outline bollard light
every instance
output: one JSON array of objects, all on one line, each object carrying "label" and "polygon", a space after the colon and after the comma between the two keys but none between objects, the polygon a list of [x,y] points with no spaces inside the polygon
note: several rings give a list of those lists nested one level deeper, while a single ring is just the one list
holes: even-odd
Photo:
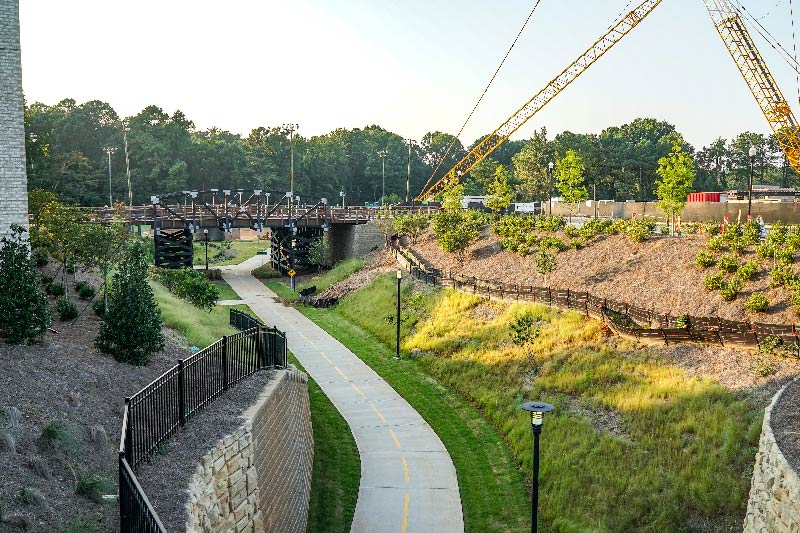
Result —
[{"label": "bollard light", "polygon": [[539,439],[542,429],[544,414],[554,410],[554,406],[546,403],[535,401],[523,403],[518,407],[531,413],[531,425],[533,437],[533,473],[532,484],[531,523],[531,533],[537,533],[538,509],[538,487],[539,465]]},{"label": "bollard light", "polygon": [[398,268],[396,272],[397,284],[397,305],[396,328],[396,353],[394,357],[396,360],[400,360],[400,331],[401,309],[401,292],[402,270]]}]

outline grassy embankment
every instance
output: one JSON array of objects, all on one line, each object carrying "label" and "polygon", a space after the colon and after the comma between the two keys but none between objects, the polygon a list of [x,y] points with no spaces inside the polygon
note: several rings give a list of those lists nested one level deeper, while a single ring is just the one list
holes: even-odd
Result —
[{"label": "grassy embankment", "polygon": [[[213,241],[208,243],[208,248],[209,266],[225,266],[238,264],[255,256],[257,252],[265,250],[269,247],[269,241],[247,240],[217,242]],[[196,265],[205,265],[205,243],[202,236],[193,242],[194,252],[193,263]]]},{"label": "grassy embankment", "polygon": [[[301,290],[311,286],[316,286],[317,292],[321,292],[338,282],[345,279],[363,267],[364,263],[362,259],[358,258],[349,258],[338,263],[332,268],[302,283],[298,283],[296,288],[298,292]],[[264,283],[270,288],[279,296],[287,300],[293,300],[297,299],[299,295],[291,291],[290,287],[286,283],[286,278],[282,278],[282,281],[275,278]]]},{"label": "grassy embankment", "polygon": [[[477,527],[471,513],[470,479],[461,471],[461,453],[421,404],[404,390],[412,380],[433,383],[432,376],[481,410],[485,419],[501,432],[526,477],[531,469],[531,440],[528,416],[515,407],[525,399],[540,399],[555,404],[556,412],[547,418],[543,435],[540,504],[541,524],[550,531],[692,531],[692,524],[710,522],[720,530],[742,523],[762,413],[742,395],[733,394],[711,380],[692,378],[649,351],[625,343],[609,344],[602,325],[574,313],[561,313],[538,305],[491,302],[449,290],[432,293],[413,293],[410,286],[403,287],[403,349],[421,349],[421,357],[402,361],[393,368],[386,358],[394,341],[394,329],[386,320],[395,314],[395,280],[388,274],[343,300],[335,310],[301,310],[371,364],[426,417],[448,447],[458,470],[468,530],[504,530],[499,521]],[[525,324],[524,315],[532,320],[519,344],[512,342],[512,324]],[[478,501],[492,498],[485,491],[476,494]],[[479,455],[470,450],[473,463],[483,462]],[[479,442],[476,449],[484,449],[488,443]]]},{"label": "grassy embankment", "polygon": [[[309,390],[315,451],[307,532],[349,532],[357,498],[360,476],[360,460],[357,448],[347,423],[313,380],[309,379]],[[171,294],[167,289],[157,283],[151,283],[166,326],[180,333],[190,345],[204,347],[214,342],[221,336],[235,333],[236,329],[229,325],[228,306],[216,306],[210,313],[198,309]],[[247,305],[238,305],[233,308],[253,314]],[[291,355],[289,361],[299,367],[298,361]]]},{"label": "grassy embankment", "polygon": [[[394,314],[379,308],[375,314],[370,307],[366,307],[379,327],[374,329],[379,337],[347,318],[343,310],[351,308],[368,289],[363,289],[347,299],[336,309],[324,310],[302,307],[301,311],[345,345],[376,371],[418,411],[434,429],[447,448],[456,468],[460,488],[466,531],[529,531],[529,506],[522,476],[516,467],[501,436],[481,415],[477,410],[452,391],[435,380],[414,359],[393,360],[393,339],[390,345],[385,342],[392,334],[383,335],[383,330],[393,333],[394,327],[386,323],[385,317]],[[269,281],[266,285],[280,294],[291,293],[279,281]],[[405,291],[418,306],[426,305],[426,298],[433,299],[433,295],[417,297],[408,294],[410,288],[406,286]],[[412,326],[408,319],[401,326],[406,335]],[[351,313],[359,313],[354,307]]]}]

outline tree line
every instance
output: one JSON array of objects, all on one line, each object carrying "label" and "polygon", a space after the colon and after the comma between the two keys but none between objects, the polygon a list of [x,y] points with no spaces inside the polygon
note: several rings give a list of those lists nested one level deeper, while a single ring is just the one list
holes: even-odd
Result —
[{"label": "tree line", "polygon": [[[134,204],[148,203],[150,196],[178,191],[215,188],[256,189],[281,193],[289,190],[290,152],[294,153],[295,194],[302,198],[338,200],[343,190],[348,204],[379,201],[383,191],[392,201],[405,200],[410,144],[400,135],[376,125],[350,129],[340,128],[323,135],[304,137],[280,125],[254,128],[246,137],[217,128],[200,130],[180,110],[170,114],[152,104],[133,116],[121,118],[110,104],[96,100],[79,104],[73,99],[66,99],[52,106],[37,102],[26,106],[25,121],[29,187],[55,192],[65,202],[85,206],[109,205],[108,148],[115,149],[111,156],[111,195],[114,201],[128,202],[125,148],[126,141]],[[639,118],[626,125],[608,127],[599,134],[564,132],[549,139],[545,128],[535,131],[530,139],[505,142],[465,177],[465,194],[484,195],[494,181],[498,165],[503,165],[508,175],[508,183],[515,201],[545,200],[556,188],[547,164],[563,159],[572,150],[583,161],[585,185],[601,199],[654,200],[658,163],[677,144],[691,157],[697,170],[695,190],[721,190],[746,187],[749,170],[748,151],[752,145],[758,149],[754,168],[756,182],[792,186],[800,184],[796,172],[788,165],[773,135],[744,132],[729,140],[721,138],[698,150],[685,141],[674,125],[651,118]],[[410,197],[415,196],[438,166],[434,181],[443,175],[484,137],[466,147],[449,133],[434,131],[411,143]]]}]

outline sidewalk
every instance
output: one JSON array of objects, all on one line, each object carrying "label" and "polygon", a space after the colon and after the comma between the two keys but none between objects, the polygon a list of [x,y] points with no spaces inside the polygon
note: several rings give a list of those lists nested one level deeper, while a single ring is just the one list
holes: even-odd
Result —
[{"label": "sidewalk", "polygon": [[250,270],[261,263],[261,258],[254,258],[239,265],[222,268],[224,279],[250,308],[268,325],[273,325],[286,332],[289,348],[341,413],[350,426],[361,456],[361,480],[352,528],[353,532],[463,532],[463,519],[456,473],[449,455],[437,435],[415,410],[369,367],[345,347],[294,308],[285,306],[276,301],[275,294],[250,274]]}]

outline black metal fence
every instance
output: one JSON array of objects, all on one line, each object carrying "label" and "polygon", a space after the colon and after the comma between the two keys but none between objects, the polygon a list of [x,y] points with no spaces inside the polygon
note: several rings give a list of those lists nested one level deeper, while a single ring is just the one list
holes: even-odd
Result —
[{"label": "black metal fence", "polygon": [[238,382],[258,371],[287,365],[287,346],[285,334],[274,328],[270,328],[248,314],[230,309],[230,321],[241,333],[223,337],[206,348],[179,362],[135,395],[125,400],[119,456],[119,496],[121,527],[122,532],[160,532],[164,529],[137,480],[134,472],[137,466],[153,454],[188,420]]},{"label": "black metal fence", "polygon": [[563,309],[575,310],[604,321],[616,332],[643,340],[662,341],[666,344],[682,342],[696,342],[723,346],[760,347],[767,339],[770,346],[779,345],[784,350],[800,358],[800,338],[795,324],[769,324],[727,320],[716,317],[699,317],[683,314],[660,313],[623,302],[597,297],[589,293],[567,289],[511,284],[465,276],[427,266],[410,251],[402,248],[394,248],[395,257],[402,256],[408,264],[411,276],[432,285],[449,286],[489,298],[536,302]]}]

